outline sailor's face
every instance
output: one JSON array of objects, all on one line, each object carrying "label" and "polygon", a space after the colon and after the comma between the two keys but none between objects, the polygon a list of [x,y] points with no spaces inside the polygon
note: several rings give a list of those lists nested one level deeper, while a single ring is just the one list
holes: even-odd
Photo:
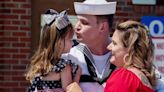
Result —
[{"label": "sailor's face", "polygon": [[77,38],[78,41],[86,44],[90,43],[94,41],[95,41],[95,37],[97,40],[98,34],[98,27],[97,20],[96,16],[90,15],[78,15],[77,18],[78,16],[78,21],[76,25],[75,26],[75,31]]}]

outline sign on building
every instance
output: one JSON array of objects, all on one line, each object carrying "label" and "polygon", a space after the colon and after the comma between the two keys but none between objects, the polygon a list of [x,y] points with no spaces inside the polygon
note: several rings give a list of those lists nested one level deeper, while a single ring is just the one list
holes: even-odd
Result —
[{"label": "sign on building", "polygon": [[155,46],[155,52],[154,63],[157,68],[162,74],[164,77],[164,16],[143,16],[141,20],[142,23],[145,24],[150,31],[150,34],[152,37],[153,42]]}]

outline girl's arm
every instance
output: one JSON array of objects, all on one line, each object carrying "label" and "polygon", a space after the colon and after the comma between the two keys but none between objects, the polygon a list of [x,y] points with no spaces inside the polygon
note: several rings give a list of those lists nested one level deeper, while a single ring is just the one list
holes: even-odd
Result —
[{"label": "girl's arm", "polygon": [[71,73],[72,69],[71,71],[71,66],[67,64],[61,73],[61,79],[62,87],[65,91],[66,89],[66,88],[71,82],[72,84],[72,74]]},{"label": "girl's arm", "polygon": [[75,76],[73,80],[74,82],[79,83],[80,78],[81,74],[82,71],[80,66],[78,66],[78,68],[76,72]]}]

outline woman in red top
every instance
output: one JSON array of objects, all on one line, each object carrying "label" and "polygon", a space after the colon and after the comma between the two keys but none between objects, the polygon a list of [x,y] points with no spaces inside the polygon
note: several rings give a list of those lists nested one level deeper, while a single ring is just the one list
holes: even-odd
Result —
[{"label": "woman in red top", "polygon": [[141,24],[139,22],[133,21],[127,21],[122,23],[117,26],[115,31],[113,35],[111,44],[107,47],[112,53],[112,58],[111,56],[110,62],[114,64],[118,67],[118,69],[114,71],[107,81],[106,87],[105,88],[105,92],[154,92],[156,91],[152,88],[155,84],[155,72],[153,66],[152,59],[153,61],[154,46],[151,39],[147,29]]}]

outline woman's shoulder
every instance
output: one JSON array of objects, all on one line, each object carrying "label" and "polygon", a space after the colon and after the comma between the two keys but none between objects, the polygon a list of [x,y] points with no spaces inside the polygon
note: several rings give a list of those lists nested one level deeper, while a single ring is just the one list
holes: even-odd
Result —
[{"label": "woman's shoulder", "polygon": [[152,87],[148,79],[144,73],[138,69],[134,67],[130,68],[127,69],[135,75],[133,76],[135,76],[140,80],[141,84],[142,84],[147,87],[152,88]]},{"label": "woman's shoulder", "polygon": [[117,77],[117,79],[122,80],[124,82],[129,83],[127,84],[133,83],[134,84],[138,84],[142,81],[140,81],[140,76],[142,76],[137,74],[140,74],[136,71],[132,69],[120,68],[118,69],[117,69],[112,73],[111,77],[114,76],[112,77]]},{"label": "woman's shoulder", "polygon": [[[139,87],[136,86],[138,86],[137,84],[138,80],[136,78],[133,73],[128,70],[124,68],[120,68],[115,70],[107,81],[106,90],[111,90],[111,92],[135,92],[137,91],[133,91],[131,90],[135,90]],[[119,90],[118,88],[119,85]],[[113,91],[114,90],[116,91]]]},{"label": "woman's shoulder", "polygon": [[[138,90],[136,89],[140,90],[144,90],[143,92],[154,92],[152,88],[151,90],[151,87],[149,87],[143,84],[139,77],[142,75],[138,76],[137,72],[138,74],[138,72],[132,69],[121,68],[119,69],[118,69],[114,72],[112,74],[110,78],[109,77],[110,81],[114,82],[112,83],[117,82],[117,85],[124,86],[125,90],[126,88],[130,90],[130,89],[133,90]],[[140,91],[138,92],[142,92],[143,91]]]}]

